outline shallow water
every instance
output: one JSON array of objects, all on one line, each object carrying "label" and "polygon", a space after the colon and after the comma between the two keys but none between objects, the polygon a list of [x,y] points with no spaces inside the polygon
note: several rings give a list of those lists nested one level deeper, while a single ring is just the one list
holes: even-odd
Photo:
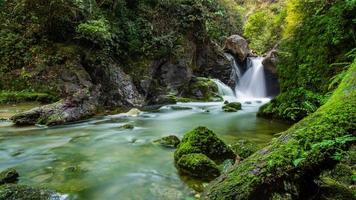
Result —
[{"label": "shallow water", "polygon": [[[266,143],[271,140],[274,134],[286,129],[289,125],[256,118],[256,112],[261,103],[253,100],[247,104],[243,104],[243,110],[236,113],[224,113],[221,109],[222,103],[181,103],[171,106],[166,106],[155,112],[147,112],[134,116],[119,115],[98,117],[89,120],[74,124],[49,128],[45,127],[37,127],[15,128],[8,122],[0,122],[0,170],[10,167],[15,167],[20,173],[20,183],[25,184],[48,187],[64,194],[68,194],[67,199],[80,200],[114,199],[127,200],[155,200],[160,199],[165,200],[188,199],[195,194],[179,177],[173,163],[173,150],[160,147],[151,142],[157,139],[172,134],[182,137],[184,133],[198,126],[206,126],[214,131],[228,143],[232,143],[238,139],[245,138],[261,143]],[[130,123],[136,127],[132,130],[125,130],[119,126]]]}]

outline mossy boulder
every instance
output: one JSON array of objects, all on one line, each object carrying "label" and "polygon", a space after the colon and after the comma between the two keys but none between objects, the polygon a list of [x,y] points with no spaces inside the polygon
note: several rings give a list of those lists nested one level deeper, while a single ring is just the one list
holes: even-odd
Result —
[{"label": "mossy boulder", "polygon": [[237,112],[237,111],[242,109],[241,103],[237,102],[233,102],[229,103],[227,103],[221,108],[225,111],[223,112]]},{"label": "mossy boulder", "polygon": [[45,189],[35,188],[23,185],[9,184],[5,184],[7,185],[0,186],[0,199],[3,200],[44,200],[57,199],[61,199],[60,195],[52,191]]},{"label": "mossy boulder", "polygon": [[241,158],[244,159],[248,157],[254,153],[259,150],[259,146],[252,142],[247,140],[243,140],[243,139],[238,141],[232,145],[231,146],[232,149],[235,153],[237,155]]},{"label": "mossy boulder", "polygon": [[321,200],[355,200],[356,198],[356,192],[335,180],[330,178],[325,177],[321,179],[321,185],[319,191],[318,197],[317,198]]},{"label": "mossy boulder", "polygon": [[211,159],[219,164],[228,159],[235,159],[236,156],[229,146],[225,144],[222,140],[218,138],[214,132],[205,127],[198,127],[193,130],[186,133],[174,154],[175,162],[178,162],[180,158],[184,155],[195,153],[201,153],[205,155]]},{"label": "mossy boulder", "polygon": [[120,130],[121,129],[131,130],[134,129],[134,125],[130,124],[127,124],[120,126]]},{"label": "mossy boulder", "polygon": [[218,87],[216,83],[212,80],[207,78],[199,77],[195,78],[193,78],[189,83],[189,84],[184,86],[183,91],[182,97],[190,99],[194,99],[200,101],[220,101],[223,99],[222,98],[219,94]]},{"label": "mossy boulder", "polygon": [[215,162],[205,155],[201,153],[195,153],[191,154],[184,155],[178,160],[177,164],[178,170],[183,174],[190,175],[188,176],[198,178],[202,179],[211,180],[219,176],[220,174],[218,167]]},{"label": "mossy boulder", "polygon": [[15,169],[11,168],[5,170],[0,173],[0,185],[5,184],[12,183],[16,183],[18,180],[19,175],[17,171]]},{"label": "mossy boulder", "polygon": [[177,136],[173,135],[169,135],[171,136],[164,137],[160,139],[154,141],[154,143],[159,144],[162,146],[166,147],[175,148],[179,145],[180,141],[180,140]]}]

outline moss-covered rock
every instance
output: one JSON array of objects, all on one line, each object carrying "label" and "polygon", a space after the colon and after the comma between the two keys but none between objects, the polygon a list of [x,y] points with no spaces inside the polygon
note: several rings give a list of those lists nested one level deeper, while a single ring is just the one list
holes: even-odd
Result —
[{"label": "moss-covered rock", "polygon": [[192,177],[209,180],[211,180],[215,178],[220,175],[220,172],[215,162],[205,155],[200,153],[195,153],[191,154],[183,155],[178,161],[176,165],[180,173],[188,175]]},{"label": "moss-covered rock", "polygon": [[330,178],[322,178],[321,183],[322,181],[318,195],[318,199],[323,200],[355,200],[356,198],[356,192],[335,180]]},{"label": "moss-covered rock", "polygon": [[134,129],[134,125],[130,124],[126,124],[119,127],[122,129],[125,129],[130,130]]},{"label": "moss-covered rock", "polygon": [[169,135],[171,136],[164,137],[160,139],[154,141],[154,143],[159,144],[165,147],[175,148],[179,145],[180,141],[180,140],[177,136],[173,135]]},{"label": "moss-covered rock", "polygon": [[244,159],[248,157],[257,151],[258,151],[259,147],[258,145],[250,141],[246,140],[240,140],[235,143],[231,145],[232,150],[234,151],[236,155],[237,155],[241,158]]},{"label": "moss-covered rock", "polygon": [[233,102],[229,103],[227,103],[221,108],[225,111],[223,112],[237,112],[237,111],[242,109],[241,103],[237,102]]},{"label": "moss-covered rock", "polygon": [[218,138],[214,132],[210,130],[205,127],[198,127],[191,131],[186,133],[183,138],[176,151],[175,152],[174,156],[176,163],[184,155],[195,153],[201,153],[205,155],[211,159],[219,164],[220,163],[227,159],[235,159],[236,156],[229,146],[226,145],[222,140]]},{"label": "moss-covered rock", "polygon": [[198,78],[193,78],[189,83],[189,84],[184,86],[183,91],[182,97],[191,99],[195,99],[201,101],[221,101],[222,99],[218,92],[218,87],[214,81],[210,79],[201,77],[196,77]]},{"label": "moss-covered rock", "polygon": [[1,172],[0,173],[0,185],[10,183],[14,183],[18,181],[19,174],[18,173],[15,169],[11,168],[5,170]]},{"label": "moss-covered rock", "polygon": [[55,101],[59,99],[58,98],[52,95],[46,93],[42,93],[26,92],[0,91],[0,103],[14,103],[31,102],[50,103]]},{"label": "moss-covered rock", "polygon": [[56,193],[52,191],[45,189],[43,189],[35,188],[23,185],[9,184],[5,184],[7,185],[0,186],[0,199],[3,200],[44,200],[57,199],[61,199],[59,194]]}]

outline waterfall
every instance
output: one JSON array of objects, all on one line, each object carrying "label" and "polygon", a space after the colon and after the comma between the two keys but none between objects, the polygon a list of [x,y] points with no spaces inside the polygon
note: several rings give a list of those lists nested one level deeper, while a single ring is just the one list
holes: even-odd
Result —
[{"label": "waterfall", "polygon": [[262,98],[267,96],[264,70],[262,62],[263,61],[263,57],[248,57],[247,60],[247,70],[242,76],[239,80],[237,85],[235,89],[236,96],[239,98]]},{"label": "waterfall", "polygon": [[231,101],[235,101],[238,99],[246,99],[265,98],[267,95],[266,83],[263,64],[262,65],[263,57],[248,57],[246,63],[247,61],[247,70],[242,75],[241,68],[234,57],[231,54],[225,53],[226,58],[230,60],[233,71],[233,78],[236,80],[237,84],[234,91],[228,86],[219,80],[214,78],[214,82],[217,84],[219,91],[219,95],[223,97],[225,101],[226,100]]}]

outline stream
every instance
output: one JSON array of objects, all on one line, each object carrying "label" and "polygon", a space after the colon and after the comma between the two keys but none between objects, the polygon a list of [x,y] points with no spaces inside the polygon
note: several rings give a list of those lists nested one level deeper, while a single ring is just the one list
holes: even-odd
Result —
[{"label": "stream", "polygon": [[[273,135],[287,129],[289,125],[283,123],[257,118],[256,113],[259,107],[268,102],[270,98],[263,98],[264,92],[264,79],[261,69],[261,59],[257,58],[251,61],[251,66],[242,78],[236,65],[236,77],[247,82],[240,82],[234,91],[219,80],[214,80],[218,86],[220,95],[229,101],[238,101],[242,103],[242,110],[231,113],[223,112],[222,107],[225,102],[209,102],[181,103],[165,106],[156,111],[144,112],[134,115],[121,114],[108,116],[98,116],[85,121],[54,127],[35,126],[29,127],[14,127],[11,122],[4,120],[0,121],[0,171],[10,167],[15,167],[20,174],[20,184],[50,188],[63,194],[63,199],[70,200],[102,200],[106,199],[135,200],[170,200],[193,199],[195,193],[192,188],[192,183],[187,184],[178,174],[174,164],[173,157],[174,149],[164,148],[152,142],[167,135],[175,135],[182,139],[185,132],[189,131],[199,126],[205,126],[212,130],[229,145],[240,139],[247,139],[259,144],[266,144],[272,139]],[[129,124],[134,125],[134,129],[126,129],[121,126]],[[6,113],[17,108],[13,106],[9,109],[0,107]]]}]

